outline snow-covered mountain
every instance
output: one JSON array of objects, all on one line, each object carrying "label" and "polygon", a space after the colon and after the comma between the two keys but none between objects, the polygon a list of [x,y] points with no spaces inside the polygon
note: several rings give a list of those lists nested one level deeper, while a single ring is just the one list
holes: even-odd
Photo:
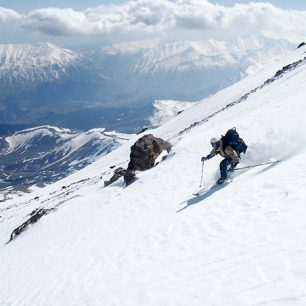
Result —
[{"label": "snow-covered mountain", "polygon": [[153,115],[153,102],[157,99],[172,99],[194,101],[207,96],[239,80],[243,77],[262,68],[270,61],[275,61],[294,47],[287,42],[255,36],[240,38],[231,41],[183,41],[165,42],[161,40],[155,40],[125,43],[97,48],[82,52],[71,51],[48,44],[22,45],[0,45],[0,89],[1,93],[0,104],[0,132],[4,125],[23,125],[30,126],[50,124],[72,128],[87,129],[102,126],[112,129],[128,131],[136,131],[149,122],[147,118]]},{"label": "snow-covered mountain", "polygon": [[207,40],[199,41],[182,41],[166,42],[159,40],[125,43],[105,47],[89,51],[88,56],[93,58],[104,68],[104,72],[112,77],[120,80],[120,84],[124,84],[124,88],[130,88],[138,95],[142,94],[149,97],[155,96],[156,99],[187,99],[194,100],[213,93],[237,81],[244,76],[262,68],[271,61],[276,61],[294,47],[286,41],[268,39],[261,36],[250,36],[228,41]]},{"label": "snow-covered mountain", "polygon": [[54,81],[60,79],[66,72],[67,65],[71,65],[79,59],[79,55],[69,50],[59,48],[49,43],[38,43],[36,44],[30,44],[14,45],[10,44],[4,45],[0,45],[0,84],[1,88],[9,87],[10,88],[20,89],[20,90],[35,86],[40,83]]},{"label": "snow-covered mountain", "polygon": [[228,41],[209,40],[197,41],[180,41],[166,42],[158,39],[154,40],[117,44],[89,51],[88,55],[97,59],[102,59],[123,56],[130,57],[131,61],[126,61],[125,71],[129,71],[134,73],[147,74],[176,72],[205,70],[211,68],[239,65],[245,68],[258,63],[264,64],[272,60],[278,59],[285,54],[292,45],[286,41],[269,39],[262,36],[254,35],[255,36],[241,37]]},{"label": "snow-covered mountain", "polygon": [[34,126],[52,123],[56,125],[78,127],[70,123],[78,121],[73,117],[84,116],[84,121],[92,121],[88,116],[91,111],[92,103],[97,98],[96,93],[96,88],[100,87],[102,90],[105,82],[105,77],[98,71],[94,68],[94,63],[89,59],[82,57],[82,55],[67,49],[60,48],[49,43],[37,43],[39,44],[5,45],[0,45],[0,90],[1,94],[0,101],[0,131],[4,130],[3,126],[8,126],[9,130],[18,130],[18,126]]},{"label": "snow-covered mountain", "polygon": [[[127,188],[119,181],[103,189],[103,180],[111,176],[110,165],[126,165],[131,146],[138,136],[85,168],[58,182],[16,200],[6,201],[0,204],[0,305],[166,305],[217,306],[306,305],[305,216],[306,130],[305,126],[306,68],[306,48],[302,47],[274,65],[239,82],[198,103],[161,127],[150,132],[171,142],[175,153],[172,157],[150,170],[138,174],[139,179]],[[239,168],[276,159],[279,163],[236,171],[232,183],[218,188],[210,188],[219,176],[219,156],[204,164],[203,187],[207,188],[199,198],[191,195],[198,189],[202,170],[200,158],[211,150],[209,139],[221,135],[234,125],[249,146],[247,153],[242,157]],[[50,212],[7,245],[11,232],[41,208]]]},{"label": "snow-covered mountain", "polygon": [[84,132],[74,132],[68,129],[62,129],[50,126],[42,126],[17,132],[11,136],[0,138],[0,163],[1,167],[0,176],[0,191],[7,194],[13,190],[19,190],[26,191],[28,187],[35,185],[42,186],[58,180],[82,168],[115,149],[124,143],[132,136],[113,132],[107,132],[103,129],[95,129]]}]

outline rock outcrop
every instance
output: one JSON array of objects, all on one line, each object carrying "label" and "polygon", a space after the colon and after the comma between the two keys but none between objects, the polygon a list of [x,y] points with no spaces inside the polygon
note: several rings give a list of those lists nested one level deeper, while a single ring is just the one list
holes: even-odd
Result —
[{"label": "rock outcrop", "polygon": [[165,150],[169,153],[172,147],[170,143],[160,138],[156,138],[151,134],[147,134],[137,140],[135,144],[131,147],[130,160],[128,167],[128,169],[135,170],[139,170],[141,171],[149,169],[153,167],[158,156]]},{"label": "rock outcrop", "polygon": [[115,170],[112,178],[108,181],[104,182],[106,186],[116,181],[121,177],[124,176],[125,183],[128,185],[136,180],[136,171],[142,171],[147,170],[155,166],[157,158],[165,151],[169,153],[172,147],[170,143],[160,138],[155,137],[151,134],[147,134],[140,138],[139,138],[131,148],[130,159],[127,169],[119,168]]}]

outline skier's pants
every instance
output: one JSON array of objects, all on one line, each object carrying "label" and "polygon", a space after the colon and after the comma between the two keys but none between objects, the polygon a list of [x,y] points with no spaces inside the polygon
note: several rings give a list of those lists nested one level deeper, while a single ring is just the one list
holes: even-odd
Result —
[{"label": "skier's pants", "polygon": [[232,158],[225,158],[225,159],[221,161],[220,166],[221,179],[227,179],[228,175],[228,166],[230,166],[232,162]]}]

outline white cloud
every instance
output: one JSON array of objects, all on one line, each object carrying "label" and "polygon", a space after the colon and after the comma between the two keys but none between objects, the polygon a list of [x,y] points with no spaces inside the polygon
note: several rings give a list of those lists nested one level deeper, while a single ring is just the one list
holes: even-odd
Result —
[{"label": "white cloud", "polygon": [[275,38],[282,38],[294,42],[303,40],[306,35],[306,11],[287,11],[266,3],[235,4],[232,8],[213,4],[205,0],[179,0],[175,1],[167,0],[132,0],[121,4],[104,5],[94,8],[89,8],[84,11],[76,11],[72,9],[46,8],[32,11],[22,16],[12,10],[0,8],[0,22],[5,23],[13,20],[26,32],[57,36],[90,35],[117,34],[131,34],[135,32],[152,33],[173,36],[185,31],[196,33],[206,38],[216,35],[223,38],[260,32]]},{"label": "white cloud", "polygon": [[41,33],[49,35],[63,35],[86,34],[90,34],[92,31],[92,26],[90,22],[82,12],[78,12],[73,10],[69,8],[65,9],[53,8],[47,8],[45,9],[39,9],[32,11],[26,16],[25,15],[21,21],[21,25],[25,30],[35,32]]},{"label": "white cloud", "polygon": [[0,7],[0,24],[3,23],[7,23],[13,21],[15,21],[21,18],[21,14],[20,16],[18,13],[13,10]]}]

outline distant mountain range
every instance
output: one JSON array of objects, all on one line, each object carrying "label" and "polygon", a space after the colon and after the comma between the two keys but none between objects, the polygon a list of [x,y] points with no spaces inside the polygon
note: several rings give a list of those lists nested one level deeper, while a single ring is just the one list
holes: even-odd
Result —
[{"label": "distant mountain range", "polygon": [[146,120],[153,114],[153,102],[157,99],[170,99],[194,101],[209,95],[235,82],[252,71],[260,69],[264,64],[281,56],[294,47],[287,42],[256,36],[225,42],[212,40],[204,41],[192,41],[166,42],[155,40],[125,43],[95,48],[80,52],[60,48],[49,43],[14,45],[0,45],[0,133],[4,135],[7,130],[13,131],[32,126],[48,124],[83,130],[101,126],[122,131],[136,131],[149,122]]},{"label": "distant mountain range", "polygon": [[107,132],[103,129],[95,129],[84,132],[73,132],[68,129],[61,129],[50,126],[43,126],[20,131],[8,137],[0,137],[0,191],[5,192],[11,191],[12,189],[25,191],[29,186],[36,185],[41,186],[58,180],[77,170],[82,168],[91,163],[100,157],[107,154],[129,140],[132,135],[123,134],[112,132]]}]

